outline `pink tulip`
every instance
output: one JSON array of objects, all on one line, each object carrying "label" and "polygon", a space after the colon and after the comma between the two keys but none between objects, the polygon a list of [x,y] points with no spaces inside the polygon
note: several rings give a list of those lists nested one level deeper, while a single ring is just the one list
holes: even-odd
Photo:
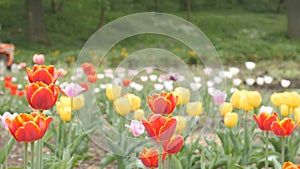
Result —
[{"label": "pink tulip", "polygon": [[60,68],[56,71],[59,72],[60,72],[60,76],[64,76],[68,73],[67,72],[65,69],[61,68]]},{"label": "pink tulip", "polygon": [[36,64],[43,64],[45,60],[45,56],[42,54],[34,54],[33,57],[33,62]]},{"label": "pink tulip", "polygon": [[219,90],[215,90],[212,94],[213,100],[215,104],[219,105],[223,103],[224,102],[225,102],[227,94],[225,94],[227,93]]},{"label": "pink tulip", "polygon": [[125,127],[129,128],[132,134],[137,137],[138,136],[142,135],[144,133],[145,129],[144,125],[140,122],[136,120],[132,120],[130,125],[127,125],[126,123]]},{"label": "pink tulip", "polygon": [[85,87],[84,89],[81,85],[74,83],[70,83],[68,84],[67,84],[65,88],[61,89],[64,94],[69,97],[73,97],[72,98],[77,96],[84,91],[85,91]]},{"label": "pink tulip", "polygon": [[8,129],[8,127],[6,123],[6,119],[9,119],[7,118],[11,119],[15,118],[18,114],[16,113],[12,114],[8,112],[6,112],[1,116],[0,117],[0,118],[2,122],[2,126],[6,129]]}]

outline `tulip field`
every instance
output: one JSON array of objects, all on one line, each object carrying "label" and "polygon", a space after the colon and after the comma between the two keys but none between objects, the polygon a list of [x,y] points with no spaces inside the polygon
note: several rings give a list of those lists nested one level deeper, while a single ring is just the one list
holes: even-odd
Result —
[{"label": "tulip field", "polygon": [[[285,15],[280,12],[283,1],[269,5],[269,0],[259,1],[255,0],[205,1],[182,0],[178,1],[147,1],[127,0],[121,3],[116,0],[77,1],[53,0],[49,1],[29,0],[23,3],[6,0],[0,3],[0,31],[4,29],[5,33],[0,32],[6,46],[0,40],[0,169],[300,169],[300,98],[299,41],[288,39],[287,20]],[[44,14],[47,22],[32,26],[28,23],[28,30],[21,8],[25,10],[29,22],[42,21]],[[157,11],[170,10],[169,13],[149,12],[152,7]],[[228,13],[224,8],[233,9]],[[19,11],[12,14],[8,10]],[[40,12],[33,16],[32,12]],[[278,13],[273,11],[277,7]]]},{"label": "tulip field", "polygon": [[[113,68],[96,69],[96,64],[85,62],[76,68],[68,69],[59,68],[54,65],[46,65],[34,60],[35,64],[32,68],[19,64],[18,71],[6,71],[5,75],[1,77],[1,109],[3,113],[1,117],[1,151],[0,156],[1,168],[120,168],[200,169],[229,168],[263,168],[288,169],[299,168],[299,132],[297,128],[300,121],[300,94],[289,88],[291,82],[287,80],[282,80],[275,82],[275,78],[268,75],[262,77],[252,78],[252,84],[243,75],[256,70],[256,62],[247,62],[239,67],[227,67],[218,77],[211,80],[206,76],[214,69],[199,66],[197,69],[200,73],[194,76],[192,82],[185,86],[178,86],[180,81],[184,81],[185,77],[178,73],[162,73],[148,66],[141,71],[121,67]],[[215,85],[225,80],[229,83],[226,89],[222,90],[214,89]],[[279,84],[276,91],[267,90],[267,86],[275,83]],[[199,98],[193,96],[197,91],[201,94]],[[90,106],[92,101],[97,105],[96,109]],[[86,79],[79,83],[77,79]]]}]

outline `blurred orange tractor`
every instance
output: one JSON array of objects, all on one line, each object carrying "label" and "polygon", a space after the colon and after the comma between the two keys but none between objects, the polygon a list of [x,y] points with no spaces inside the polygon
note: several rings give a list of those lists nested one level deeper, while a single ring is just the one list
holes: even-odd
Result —
[{"label": "blurred orange tractor", "polygon": [[1,43],[0,41],[0,59],[6,61],[6,64],[7,68],[10,68],[13,62],[14,56],[14,52],[15,46],[13,44]]}]

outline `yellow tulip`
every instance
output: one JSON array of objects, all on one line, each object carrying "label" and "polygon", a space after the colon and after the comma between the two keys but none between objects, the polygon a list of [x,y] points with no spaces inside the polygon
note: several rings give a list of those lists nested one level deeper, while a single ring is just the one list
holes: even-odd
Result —
[{"label": "yellow tulip", "polygon": [[232,103],[227,102],[223,102],[225,103],[222,103],[219,107],[220,112],[223,117],[226,113],[231,112],[232,112],[233,108],[233,107]]},{"label": "yellow tulip", "polygon": [[178,96],[177,104],[175,105],[184,105],[188,103],[190,99],[190,90],[186,88],[182,87],[179,87],[175,88],[174,92],[173,92],[175,96]]},{"label": "yellow tulip", "polygon": [[177,122],[176,127],[176,131],[182,132],[186,127],[187,125],[187,118],[186,118],[183,116],[174,116],[174,118],[175,118]]},{"label": "yellow tulip", "polygon": [[106,95],[109,100],[115,100],[120,97],[122,89],[120,86],[114,85],[109,85],[108,87],[107,85],[106,91]]},{"label": "yellow tulip", "polygon": [[138,109],[134,111],[134,115],[133,115],[135,120],[140,121],[142,121],[144,119],[145,115],[145,114],[144,110],[140,109]]},{"label": "yellow tulip", "polygon": [[294,119],[296,123],[299,123],[300,121],[300,107],[298,107],[294,109]]},{"label": "yellow tulip", "polygon": [[240,96],[242,92],[240,91],[235,91],[231,97],[230,100],[231,104],[232,102],[233,107],[238,108],[239,108],[240,98]]},{"label": "yellow tulip", "polygon": [[250,91],[252,92],[248,92],[249,103],[252,107],[256,108],[259,107],[262,101],[262,99],[260,93],[256,91]]},{"label": "yellow tulip", "polygon": [[81,94],[73,98],[72,99],[72,110],[77,110],[81,109],[84,105],[85,103],[85,99],[83,94]]},{"label": "yellow tulip", "polygon": [[279,93],[273,93],[271,96],[271,100],[272,104],[279,107],[280,106],[283,104],[282,96],[281,95],[283,94]]},{"label": "yellow tulip", "polygon": [[287,106],[291,107],[295,108],[293,107],[298,107],[300,103],[300,97],[298,93],[294,92],[285,92],[284,94],[286,95],[285,99],[286,103]]},{"label": "yellow tulip", "polygon": [[194,116],[198,116],[200,115],[202,111],[202,107],[203,107],[201,102],[189,102],[191,103],[187,103],[186,107],[186,111],[188,115],[194,117]]},{"label": "yellow tulip", "polygon": [[56,102],[56,110],[57,112],[60,116],[61,120],[68,122],[70,121],[72,116],[71,103],[71,98],[70,98],[66,96],[61,96],[59,100],[59,101]]},{"label": "yellow tulip", "polygon": [[290,108],[286,105],[281,105],[280,108],[281,115],[284,117],[288,117],[290,113],[291,115],[292,112],[292,108]]},{"label": "yellow tulip", "polygon": [[239,104],[239,108],[243,110],[248,111],[253,110],[254,108],[251,104],[250,106],[249,99],[249,98],[247,94],[248,93],[242,93],[240,96]]},{"label": "yellow tulip", "polygon": [[140,97],[130,93],[125,95],[127,96],[126,97],[128,98],[131,105],[133,111],[139,109],[141,105],[141,99]]},{"label": "yellow tulip", "polygon": [[229,112],[230,113],[226,113],[226,115],[224,117],[224,123],[227,127],[231,128],[237,125],[238,119],[238,115],[237,113],[233,113]]},{"label": "yellow tulip", "polygon": [[125,115],[129,113],[130,112],[132,108],[131,109],[131,105],[128,98],[126,97],[121,97],[117,99],[114,102],[114,106],[115,108],[117,113],[121,115]]}]

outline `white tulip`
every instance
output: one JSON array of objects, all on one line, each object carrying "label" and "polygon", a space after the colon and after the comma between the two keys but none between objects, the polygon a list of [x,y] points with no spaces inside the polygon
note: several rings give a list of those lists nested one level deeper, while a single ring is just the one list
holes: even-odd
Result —
[{"label": "white tulip", "polygon": [[157,79],[157,75],[150,75],[149,77],[151,81],[156,81]]},{"label": "white tulip", "polygon": [[201,81],[201,78],[199,77],[194,77],[194,81],[197,83]]},{"label": "white tulip", "polygon": [[215,76],[213,80],[216,84],[220,84],[222,82],[222,78],[218,76]]},{"label": "white tulip", "polygon": [[230,67],[229,70],[232,74],[233,76],[238,74],[240,70],[239,68],[234,67]]},{"label": "white tulip", "polygon": [[262,77],[257,77],[256,82],[257,84],[261,86],[264,85],[264,78]]},{"label": "white tulip", "polygon": [[154,84],[155,91],[156,90],[161,90],[165,87],[164,86],[163,84],[156,83],[158,84]]},{"label": "white tulip", "polygon": [[248,61],[246,63],[245,61],[246,68],[249,70],[253,70],[256,66],[256,64],[254,62]]},{"label": "white tulip", "polygon": [[250,86],[252,86],[255,82],[255,80],[251,78],[247,78],[249,79],[246,79],[246,84]]},{"label": "white tulip", "polygon": [[241,84],[242,80],[238,78],[234,78],[232,81],[234,86],[239,86]]},{"label": "white tulip", "polygon": [[142,76],[140,77],[141,81],[146,82],[148,80],[148,76]]},{"label": "white tulip", "polygon": [[103,79],[105,77],[104,74],[97,74],[97,78],[99,79]]},{"label": "white tulip", "polygon": [[281,82],[281,86],[285,88],[289,87],[291,85],[291,81],[290,80],[282,79]]},{"label": "white tulip", "polygon": [[266,76],[268,75],[264,76],[264,80],[266,84],[271,84],[273,80],[274,79],[270,76]]},{"label": "white tulip", "polygon": [[273,108],[268,106],[261,106],[260,110],[259,111],[260,113],[264,112],[270,114],[273,112]]},{"label": "white tulip", "polygon": [[207,81],[207,86],[209,87],[213,87],[214,86],[214,82],[212,81]]}]

